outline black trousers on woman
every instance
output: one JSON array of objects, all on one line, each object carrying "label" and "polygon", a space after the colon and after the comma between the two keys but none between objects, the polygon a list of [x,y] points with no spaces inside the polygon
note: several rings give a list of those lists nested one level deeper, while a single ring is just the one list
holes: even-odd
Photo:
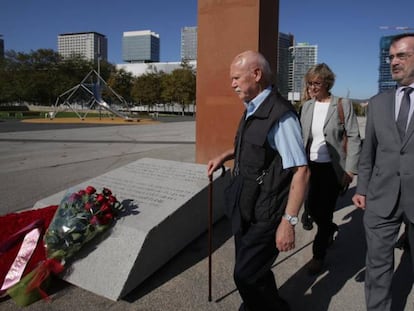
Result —
[{"label": "black trousers on woman", "polygon": [[328,248],[336,227],[333,223],[333,215],[335,207],[340,191],[340,185],[338,181],[334,170],[331,163],[319,163],[311,161],[309,166],[311,173],[309,191],[307,201],[307,207],[309,213],[317,225],[317,232],[313,244],[313,258],[320,260],[324,260]]}]

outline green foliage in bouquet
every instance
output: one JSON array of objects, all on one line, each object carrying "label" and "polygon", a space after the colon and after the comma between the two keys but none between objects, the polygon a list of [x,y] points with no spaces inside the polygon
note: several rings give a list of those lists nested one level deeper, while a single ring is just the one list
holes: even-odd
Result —
[{"label": "green foliage in bouquet", "polygon": [[[14,300],[17,305],[23,307],[31,304],[43,298],[48,300],[48,297],[42,289],[35,289],[33,281],[39,273],[40,268],[36,268],[36,269],[32,271],[23,278],[15,285],[7,291],[8,295]],[[42,280],[42,287],[47,288],[49,287],[51,280],[50,274]],[[61,270],[57,270],[56,273],[63,271],[63,265]],[[59,262],[54,262],[57,264]],[[44,264],[42,262],[42,267]]]},{"label": "green foliage in bouquet", "polygon": [[112,223],[114,219],[122,208],[121,205],[113,195],[109,189],[105,188],[99,195],[93,187],[89,186],[84,190],[74,193],[68,193],[63,199],[45,235],[44,240],[48,258],[68,259],[78,252],[83,245],[108,228]]}]

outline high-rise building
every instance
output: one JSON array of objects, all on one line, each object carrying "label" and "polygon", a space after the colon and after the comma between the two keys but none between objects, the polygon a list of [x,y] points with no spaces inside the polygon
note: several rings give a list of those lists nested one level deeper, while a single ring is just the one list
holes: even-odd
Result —
[{"label": "high-rise building", "polygon": [[160,39],[159,35],[149,30],[144,30],[142,31],[129,31],[123,33],[122,48],[122,53],[123,61],[128,63],[143,62],[159,62],[160,58]]},{"label": "high-rise building", "polygon": [[281,94],[286,98],[288,97],[289,87],[289,62],[291,61],[289,48],[291,48],[294,44],[294,36],[291,34],[279,33],[278,44],[277,68],[277,86]]},{"label": "high-rise building", "polygon": [[317,63],[317,53],[318,49],[317,45],[311,45],[307,43],[299,43],[289,48],[290,52],[291,61],[289,71],[289,92],[288,99],[294,101],[299,101],[304,87],[304,77],[306,73],[309,68]]},{"label": "high-rise building", "polygon": [[183,27],[181,30],[181,60],[196,60],[197,58],[197,27],[195,26],[193,27]]},{"label": "high-rise building", "polygon": [[4,58],[4,41],[2,37],[3,37],[0,33],[0,58]]},{"label": "high-rise building", "polygon": [[395,88],[396,82],[392,78],[390,67],[386,60],[389,54],[389,50],[391,41],[394,36],[384,36],[380,38],[380,39],[379,66],[379,72],[378,87],[379,93],[387,89]]},{"label": "high-rise building", "polygon": [[105,35],[95,32],[83,32],[79,33],[67,33],[58,35],[58,53],[65,58],[67,58],[75,55],[80,56],[88,60],[96,61],[100,58],[102,60],[107,60],[107,39]]}]

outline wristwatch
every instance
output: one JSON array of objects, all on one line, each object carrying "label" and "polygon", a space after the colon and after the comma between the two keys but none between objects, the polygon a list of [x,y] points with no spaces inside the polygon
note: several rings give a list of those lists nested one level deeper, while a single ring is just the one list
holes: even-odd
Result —
[{"label": "wristwatch", "polygon": [[293,226],[295,226],[298,222],[298,217],[296,216],[292,216],[286,213],[283,215],[283,219],[284,218]]}]

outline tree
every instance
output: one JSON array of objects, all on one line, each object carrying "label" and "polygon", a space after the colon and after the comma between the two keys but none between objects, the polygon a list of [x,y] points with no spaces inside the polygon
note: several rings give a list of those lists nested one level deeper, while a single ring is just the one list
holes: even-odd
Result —
[{"label": "tree", "polygon": [[144,74],[136,78],[135,79],[132,89],[132,96],[135,101],[142,105],[148,105],[150,109],[154,105],[162,102],[162,88],[163,86],[161,82],[163,80],[164,72],[159,72],[156,70],[152,69],[152,71]]},{"label": "tree", "polygon": [[26,102],[34,104],[52,105],[60,94],[79,83],[88,72],[93,67],[92,63],[79,57],[71,58],[63,60],[61,56],[56,52],[50,49],[41,49],[28,53],[19,53],[12,50],[6,52],[5,59],[1,67],[0,89],[2,94],[0,97],[0,102]]},{"label": "tree", "polygon": [[131,92],[133,84],[133,78],[132,73],[128,72],[123,69],[119,69],[121,70],[114,70],[111,74],[107,82],[110,87],[118,94],[124,98],[127,102],[131,102],[132,101],[132,97]]},{"label": "tree", "polygon": [[51,71],[56,70],[56,65],[61,59],[57,53],[50,49],[41,49],[28,53],[18,53],[13,50],[6,52],[5,59],[3,63],[1,76],[6,78],[9,82],[3,79],[0,83],[2,91],[6,94],[0,101],[15,102],[28,102],[35,103],[40,101],[45,102],[50,102],[53,96],[50,90],[48,81],[52,80],[54,75]]},{"label": "tree", "polygon": [[181,68],[173,70],[171,74],[171,81],[167,82],[174,88],[173,97],[173,101],[179,103],[182,109],[182,115],[185,111],[185,108],[191,104],[195,104],[196,88],[196,76],[194,71],[190,65],[186,61],[182,61]]},{"label": "tree", "polygon": [[166,74],[161,78],[162,90],[161,97],[163,102],[166,103],[170,104],[173,103],[174,99],[174,93],[175,89],[174,82],[173,78],[171,74]]},{"label": "tree", "polygon": [[[25,102],[34,104],[53,105],[61,94],[81,83],[89,72],[97,67],[97,64],[75,55],[64,59],[55,51],[51,49],[40,49],[29,53],[16,52],[12,50],[6,51],[4,58],[0,59],[0,103]],[[149,64],[147,73],[139,77],[134,77],[123,69],[117,70],[114,65],[105,61],[99,61],[99,74],[116,93],[123,97],[127,101],[135,101],[150,107],[155,104],[176,103],[180,104],[184,113],[186,106],[195,102],[195,95],[196,79],[194,71],[187,61],[183,61],[180,68],[175,70],[170,74],[158,72],[155,66]],[[94,83],[92,80],[86,83]]]}]

